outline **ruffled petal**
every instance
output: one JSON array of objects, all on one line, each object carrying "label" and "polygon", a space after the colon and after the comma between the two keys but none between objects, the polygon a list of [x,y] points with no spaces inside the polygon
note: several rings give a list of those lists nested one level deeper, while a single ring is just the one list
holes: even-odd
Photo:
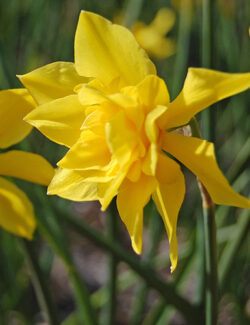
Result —
[{"label": "ruffled petal", "polygon": [[156,187],[157,183],[154,177],[147,176],[142,173],[140,179],[136,182],[132,182],[127,179],[124,181],[119,190],[117,197],[117,207],[121,218],[125,224],[127,228],[131,238],[132,246],[134,250],[137,254],[141,254],[142,248],[143,217],[143,209],[148,202],[152,193],[153,193]]},{"label": "ruffled petal", "polygon": [[84,120],[85,116],[85,112],[84,108],[80,103],[77,95],[71,95],[50,102],[40,106],[35,109],[29,114],[25,118],[26,121],[37,128],[46,136],[51,140],[57,143],[70,147],[76,142],[80,135],[81,131],[80,129]]},{"label": "ruffled petal", "polygon": [[145,125],[145,131],[147,136],[151,143],[144,160],[142,168],[145,173],[149,175],[155,175],[156,168],[157,164],[158,154],[158,148],[157,144],[159,135],[159,129],[157,126],[157,121],[167,109],[167,107],[163,106],[158,106],[148,114],[146,118]]},{"label": "ruffled petal", "polygon": [[148,76],[136,86],[136,89],[138,93],[138,98],[141,103],[148,109],[152,109],[152,107],[156,107],[158,105],[166,105],[168,104],[170,99],[168,90],[166,85],[163,79],[162,79],[157,76],[152,75]]},{"label": "ruffled petal", "polygon": [[25,193],[20,190],[17,186],[10,182],[0,177],[0,225],[6,230],[19,236],[24,237],[28,239],[32,239],[36,223],[32,204],[31,203]]},{"label": "ruffled petal", "polygon": [[59,98],[74,94],[74,89],[76,85],[89,82],[89,78],[85,78],[78,75],[75,69],[75,64],[70,62],[55,62],[32,71],[24,75],[18,76],[23,85],[27,88],[38,104],[41,105]]},{"label": "ruffled petal", "polygon": [[214,103],[223,99],[239,93],[249,88],[250,86],[250,73],[244,73],[234,74],[226,73],[200,68],[189,68],[187,76],[182,91],[172,103],[168,105],[168,109],[161,121],[161,127],[164,129],[168,129],[186,124],[196,114]]},{"label": "ruffled petal", "polygon": [[96,134],[90,130],[85,130],[87,131],[82,132],[81,136],[78,141],[74,144],[64,157],[58,162],[58,166],[63,168],[74,169],[99,169],[105,167],[109,162],[111,158],[110,152],[105,140],[102,136]]},{"label": "ruffled petal", "polygon": [[133,85],[137,84],[149,74],[156,74],[155,67],[148,57],[144,50],[140,48],[131,32],[125,28],[121,26],[113,24],[104,18],[96,14],[84,11],[82,11],[80,15],[75,38],[75,56],[76,68],[79,74],[84,76],[97,78],[107,86],[113,79],[120,77],[120,86]]},{"label": "ruffled petal", "polygon": [[58,168],[48,188],[48,195],[57,195],[63,198],[75,201],[90,201],[98,199],[97,190],[97,183],[93,182],[88,182],[85,177],[75,171],[61,168]]},{"label": "ruffled petal", "polygon": [[[163,182],[159,182],[155,192],[153,194],[153,199],[156,205],[159,212],[162,217],[168,236],[170,248],[171,272],[173,272],[177,266],[178,256],[178,247],[176,231],[177,226],[177,222],[179,211],[183,202],[185,193],[185,182],[184,177],[181,171],[179,166],[173,161],[174,165],[167,162],[166,165],[166,171],[165,169],[166,177],[162,173],[162,178]],[[173,168],[167,168],[171,165]],[[171,176],[171,171],[173,173]],[[170,160],[170,158],[166,157],[167,158]],[[169,174],[169,177],[166,175]]]},{"label": "ruffled petal", "polygon": [[28,113],[35,108],[36,104],[26,89],[12,89],[8,90],[0,91],[0,148],[5,148],[10,146],[20,141],[28,135],[32,128],[30,125],[23,121],[23,117]]},{"label": "ruffled petal", "polygon": [[209,193],[212,199],[216,204],[220,204],[245,208],[250,208],[250,201],[234,191],[222,173],[217,164],[214,149],[214,144],[197,138],[189,137],[174,133],[166,133],[163,140],[163,149],[170,153],[192,171],[201,181]]},{"label": "ruffled petal", "polygon": [[28,152],[13,150],[0,154],[0,175],[10,176],[22,179],[43,185],[48,185],[50,182],[54,174],[54,170],[50,163],[40,155]]},{"label": "ruffled petal", "polygon": [[131,155],[131,152],[135,150],[137,143],[138,137],[133,126],[127,118],[124,111],[119,111],[121,112],[116,113],[112,119],[106,124],[106,137],[109,148],[113,158],[116,159],[121,166],[128,161]]}]

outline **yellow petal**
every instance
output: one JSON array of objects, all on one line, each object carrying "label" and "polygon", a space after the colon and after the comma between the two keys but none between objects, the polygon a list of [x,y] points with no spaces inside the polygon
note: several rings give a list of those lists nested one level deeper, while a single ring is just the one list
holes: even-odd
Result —
[{"label": "yellow petal", "polygon": [[76,171],[60,168],[58,168],[55,173],[55,175],[52,180],[48,187],[48,195],[57,195],[63,198],[68,199],[74,201],[90,201],[98,199],[97,192],[97,184],[93,182],[87,182],[84,176],[82,176]]},{"label": "yellow petal", "polygon": [[[137,158],[137,154],[126,150],[124,150],[124,153],[120,153],[122,157],[122,158],[119,162],[119,169],[114,178],[109,181],[105,183],[98,184],[98,198],[102,206],[102,210],[105,211],[108,206],[113,198],[114,198],[118,191],[120,186],[127,175],[128,172],[130,168],[134,162]],[[114,159],[115,162],[118,159]]]},{"label": "yellow petal", "polygon": [[22,76],[18,76],[23,85],[27,88],[39,105],[49,102],[58,98],[64,97],[69,95],[74,94],[74,89],[76,85],[89,82],[89,78],[85,78],[78,75],[75,69],[75,64],[70,62],[55,62],[32,71]]},{"label": "yellow petal", "polygon": [[141,254],[142,248],[142,242],[143,220],[143,209],[148,202],[153,191],[155,190],[157,183],[154,177],[147,176],[142,173],[140,179],[136,182],[130,182],[127,178],[123,183],[120,188],[117,197],[117,207],[121,218],[125,224],[127,228],[131,238],[132,246],[134,250],[137,254]]},{"label": "yellow petal", "polygon": [[184,198],[185,192],[185,182],[184,177],[179,167],[178,168],[178,172],[175,179],[172,183],[161,183],[157,186],[156,190],[153,194],[153,199],[156,205],[158,210],[162,217],[168,236],[170,248],[171,272],[173,272],[177,266],[178,256],[178,246],[176,233],[178,214]]},{"label": "yellow petal", "polygon": [[149,55],[149,56],[153,57],[157,59],[162,59],[167,57],[175,53],[175,44],[172,40],[165,37],[158,32],[154,27],[150,26],[135,26],[134,33],[136,39],[142,48],[144,48]]},{"label": "yellow petal", "polygon": [[45,104],[38,107],[25,117],[26,121],[37,128],[46,136],[51,140],[57,143],[70,147],[76,142],[80,135],[80,129],[85,117],[84,107],[80,103],[77,95],[70,95]]},{"label": "yellow petal", "polygon": [[31,97],[26,89],[12,89],[8,90],[0,91],[0,148],[5,148],[14,144],[20,141],[29,134],[32,128],[30,125],[23,121],[23,117],[32,110],[33,110],[36,105],[32,97]]},{"label": "yellow petal", "polygon": [[156,172],[156,177],[159,182],[163,184],[166,183],[174,183],[177,177],[180,172],[180,167],[174,160],[170,158],[164,153],[158,153],[158,158]]},{"label": "yellow petal", "polygon": [[171,154],[186,166],[196,175],[197,175],[208,191],[213,201],[217,204],[229,205],[244,208],[250,208],[250,201],[237,193],[233,190],[220,170],[217,164],[214,151],[214,146],[212,143],[196,138],[188,137],[174,133],[167,133],[163,140],[163,149]]},{"label": "yellow petal", "polygon": [[136,88],[137,90],[140,102],[144,105],[149,109],[158,105],[166,105],[168,104],[170,99],[167,87],[163,79],[153,75],[150,75],[145,78],[142,82],[138,84]]},{"label": "yellow petal", "polygon": [[121,166],[129,160],[131,152],[136,148],[138,138],[133,127],[123,111],[121,111],[114,115],[110,122],[106,124],[106,137],[111,154],[112,153],[113,157],[117,159],[117,160]]},{"label": "yellow petal", "polygon": [[158,151],[157,146],[156,144],[159,136],[159,129],[156,124],[157,124],[157,121],[167,109],[167,107],[163,106],[158,106],[148,114],[146,118],[145,125],[145,129],[147,136],[151,143],[147,153],[144,160],[142,168],[144,172],[148,175],[155,175],[157,162],[158,155]]},{"label": "yellow petal", "polygon": [[10,182],[0,177],[0,225],[6,230],[19,236],[24,237],[28,239],[32,239],[33,234],[36,224],[34,214],[33,207],[31,203],[25,194],[16,186]]},{"label": "yellow petal", "polygon": [[80,139],[75,143],[63,158],[62,160],[58,162],[58,166],[65,168],[72,169],[96,169],[101,168],[105,166],[109,163],[111,157],[110,154],[109,149],[104,138],[101,136],[96,134],[90,130],[85,130],[87,131],[82,132]]},{"label": "yellow petal", "polygon": [[157,30],[159,34],[164,35],[172,28],[175,22],[175,14],[173,10],[166,8],[161,8],[157,13],[154,19],[151,23],[150,26],[156,30]]},{"label": "yellow petal", "polygon": [[244,73],[234,74],[226,73],[200,68],[189,68],[187,76],[182,91],[172,103],[168,105],[168,109],[161,121],[161,127],[165,129],[175,127],[186,124],[196,114],[216,102],[241,92],[249,88],[250,86],[250,73]]},{"label": "yellow petal", "polygon": [[121,82],[121,86],[134,85],[144,79],[147,74],[155,74],[155,68],[153,64],[149,59],[143,49],[140,48],[131,32],[125,28],[121,26],[113,24],[109,21],[102,17],[93,13],[82,11],[80,15],[75,38],[75,56],[76,68],[79,74],[84,76],[97,78],[106,85],[110,83],[114,78],[120,77]]},{"label": "yellow petal", "polygon": [[46,160],[41,156],[37,154],[14,150],[12,150],[5,153],[0,154],[0,175],[15,177],[43,185],[48,185],[50,182],[54,174],[54,170],[47,160]]}]

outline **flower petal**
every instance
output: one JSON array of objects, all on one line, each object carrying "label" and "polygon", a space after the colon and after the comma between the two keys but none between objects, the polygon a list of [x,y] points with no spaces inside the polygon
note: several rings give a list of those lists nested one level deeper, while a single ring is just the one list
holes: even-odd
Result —
[{"label": "flower petal", "polygon": [[134,128],[130,121],[127,118],[124,111],[119,111],[121,112],[116,113],[112,119],[106,124],[106,137],[108,144],[109,148],[113,158],[117,159],[117,160],[121,166],[126,163],[129,158],[131,153],[135,148],[137,144],[137,136]]},{"label": "flower petal", "polygon": [[155,178],[141,174],[140,179],[136,182],[132,182],[127,179],[123,182],[119,190],[117,197],[117,207],[121,218],[125,224],[127,228],[131,238],[132,246],[134,250],[137,254],[141,254],[142,248],[143,217],[143,209],[148,202],[152,193],[155,190],[157,183]]},{"label": "flower petal", "polygon": [[79,84],[86,83],[90,80],[78,75],[75,69],[75,64],[70,62],[55,62],[32,71],[24,75],[18,76],[23,85],[27,88],[39,105],[52,101],[58,98],[64,97],[69,95],[74,94],[74,87]]},{"label": "flower petal", "polygon": [[64,157],[58,162],[58,166],[63,168],[74,169],[96,169],[101,168],[105,166],[109,163],[111,156],[107,145],[105,139],[101,136],[96,134],[89,130],[85,130],[87,131],[82,132],[81,136],[78,141],[74,144]]},{"label": "flower petal", "polygon": [[23,121],[23,117],[29,112],[34,109],[36,105],[32,97],[31,97],[26,89],[12,89],[8,90],[0,91],[0,148],[5,148],[10,146],[20,141],[29,134],[32,128],[30,125]]},{"label": "flower petal", "polygon": [[75,201],[90,201],[98,199],[97,192],[97,184],[93,182],[87,182],[85,177],[81,175],[75,171],[70,170],[61,168],[58,168],[48,188],[48,195],[57,195],[63,198]]},{"label": "flower petal", "polygon": [[25,193],[20,190],[17,186],[10,182],[0,177],[0,225],[6,230],[19,236],[24,237],[28,239],[32,239],[32,238],[36,223],[32,204],[31,203]]},{"label": "flower petal", "polygon": [[78,99],[78,95],[71,95],[50,102],[40,106],[35,109],[29,114],[25,118],[26,121],[37,128],[46,136],[51,140],[57,143],[70,147],[76,142],[80,135],[81,130],[80,129],[85,117],[85,113],[84,108],[80,103]]},{"label": "flower petal", "polygon": [[48,185],[50,182],[54,174],[54,170],[47,160],[46,160],[41,156],[37,154],[14,150],[12,150],[5,153],[0,154],[0,175],[15,177],[43,185]]},{"label": "flower petal", "polygon": [[161,8],[157,13],[154,19],[151,23],[150,26],[156,30],[162,35],[164,35],[170,31],[173,26],[175,22],[175,14],[173,10],[166,8]]},{"label": "flower petal", "polygon": [[168,105],[168,109],[164,117],[161,122],[161,126],[163,129],[175,127],[186,124],[196,114],[216,102],[241,92],[249,88],[250,86],[250,73],[244,73],[234,74],[226,73],[200,68],[189,68],[187,76],[182,91],[174,101]]},{"label": "flower petal", "polygon": [[229,205],[244,208],[250,208],[250,201],[237,193],[233,190],[220,170],[217,164],[214,151],[214,146],[212,143],[196,138],[188,137],[174,133],[168,133],[164,136],[163,143],[163,149],[171,154],[191,170],[194,174],[198,176],[201,181],[208,191],[213,201],[217,204]]},{"label": "flower petal", "polygon": [[96,14],[84,11],[82,11],[80,15],[75,37],[75,56],[76,68],[79,74],[84,76],[97,78],[106,85],[110,83],[114,78],[120,77],[120,86],[135,85],[145,78],[146,75],[156,73],[154,65],[149,59],[144,50],[140,48],[131,32],[125,28],[121,26],[113,24],[104,18]]},{"label": "flower petal", "polygon": [[170,99],[167,87],[163,79],[153,75],[148,75],[144,80],[139,83],[136,87],[138,93],[139,101],[149,109],[158,105],[166,105],[168,104]]},{"label": "flower petal", "polygon": [[[167,182],[163,183],[160,182],[156,190],[153,194],[153,199],[159,212],[162,217],[168,236],[170,248],[171,272],[173,272],[177,266],[178,256],[178,246],[176,233],[178,214],[184,199],[185,191],[185,182],[184,177],[178,165],[178,174],[175,173],[176,177],[172,183]],[[169,170],[165,173],[170,172]]]}]

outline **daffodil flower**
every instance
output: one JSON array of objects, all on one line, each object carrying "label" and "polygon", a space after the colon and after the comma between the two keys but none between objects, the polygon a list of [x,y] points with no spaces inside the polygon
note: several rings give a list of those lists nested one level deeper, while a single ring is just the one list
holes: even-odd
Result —
[{"label": "daffodil flower", "polygon": [[164,221],[170,244],[170,257],[173,271],[177,264],[177,243],[176,230],[178,214],[184,198],[185,190],[185,180],[179,164],[165,153],[170,154],[190,169],[203,182],[215,203],[236,206],[244,208],[250,207],[250,201],[236,193],[230,186],[217,165],[213,144],[204,140],[171,132],[175,128],[187,124],[194,115],[216,102],[245,90],[250,86],[250,74],[230,74],[205,69],[189,68],[183,89],[177,98],[171,103],[165,82],[156,75],[155,67],[145,52],[137,43],[132,33],[122,26],[116,25],[98,15],[83,11],[80,15],[75,38],[75,64],[59,62],[51,64],[24,75],[20,79],[40,105],[26,116],[26,120],[54,142],[67,146],[69,150],[58,163],[58,169],[48,188],[48,192],[71,200],[80,201],[99,200],[104,211],[117,194],[117,209],[128,230],[135,252],[141,253],[142,247],[143,219],[143,209],[152,197]]},{"label": "daffodil flower", "polygon": [[175,42],[171,39],[166,37],[166,34],[170,31],[173,26],[175,22],[175,15],[173,10],[166,8],[161,8],[157,13],[155,17],[152,22],[148,25],[140,21],[136,22],[131,28],[132,31],[137,41],[142,48],[153,58],[159,59],[163,59],[168,57],[174,54],[176,50]]},{"label": "daffodil flower", "polygon": [[[23,121],[23,117],[30,111],[35,108],[36,104],[26,89],[11,89],[13,90],[0,91],[0,148],[5,149],[10,146],[19,142],[31,131],[32,127],[27,123]],[[34,210],[32,204],[24,192],[11,182],[3,177],[0,177],[0,225],[6,230],[31,240],[36,224],[34,214]],[[54,174],[52,166],[42,157],[36,154],[15,150],[0,153],[0,176],[6,176],[15,177],[44,185],[48,185]]]}]

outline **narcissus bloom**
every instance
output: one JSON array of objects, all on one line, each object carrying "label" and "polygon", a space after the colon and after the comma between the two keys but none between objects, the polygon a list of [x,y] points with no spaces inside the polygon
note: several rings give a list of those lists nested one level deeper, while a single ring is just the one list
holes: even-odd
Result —
[{"label": "narcissus bloom", "polygon": [[139,44],[152,58],[161,59],[168,57],[174,54],[176,50],[175,42],[171,39],[166,37],[166,34],[170,31],[173,26],[175,22],[175,15],[173,10],[166,8],[161,8],[157,13],[155,17],[152,22],[148,25],[140,21],[136,22],[131,28],[132,31],[136,39]]},{"label": "narcissus bloom", "polygon": [[[0,148],[4,149],[22,140],[31,130],[31,126],[23,121],[23,117],[36,106],[35,102],[26,89],[11,89],[13,90],[0,91]],[[31,239],[35,228],[35,218],[32,204],[24,192],[19,189],[15,184],[4,178],[0,177],[0,226],[9,231],[17,235]],[[15,177],[44,185],[48,185],[54,174],[52,166],[42,157],[36,154],[15,150],[0,153],[0,175],[5,176]]]},{"label": "narcissus bloom", "polygon": [[188,123],[193,116],[213,103],[247,89],[250,84],[250,74],[228,74],[205,69],[189,69],[183,89],[174,101],[170,102],[168,90],[163,80],[156,76],[155,67],[146,54],[137,43],[133,35],[126,28],[113,24],[98,15],[83,11],[80,16],[75,38],[75,64],[61,62],[53,63],[22,76],[20,80],[33,96],[39,105],[26,116],[26,120],[54,142],[67,146],[69,150],[59,163],[57,171],[48,189],[49,194],[55,194],[71,200],[82,201],[99,200],[104,211],[117,194],[117,206],[119,213],[129,232],[134,250],[140,254],[142,247],[143,217],[143,209],[152,196],[165,225],[170,243],[170,257],[173,271],[177,264],[177,243],[176,230],[178,214],[184,198],[185,190],[185,183],[183,174],[178,163],[165,153],[170,154],[189,168],[204,184],[215,203],[243,207],[250,207],[250,202],[231,188],[216,163],[213,144],[204,140],[171,132],[173,129]]}]

